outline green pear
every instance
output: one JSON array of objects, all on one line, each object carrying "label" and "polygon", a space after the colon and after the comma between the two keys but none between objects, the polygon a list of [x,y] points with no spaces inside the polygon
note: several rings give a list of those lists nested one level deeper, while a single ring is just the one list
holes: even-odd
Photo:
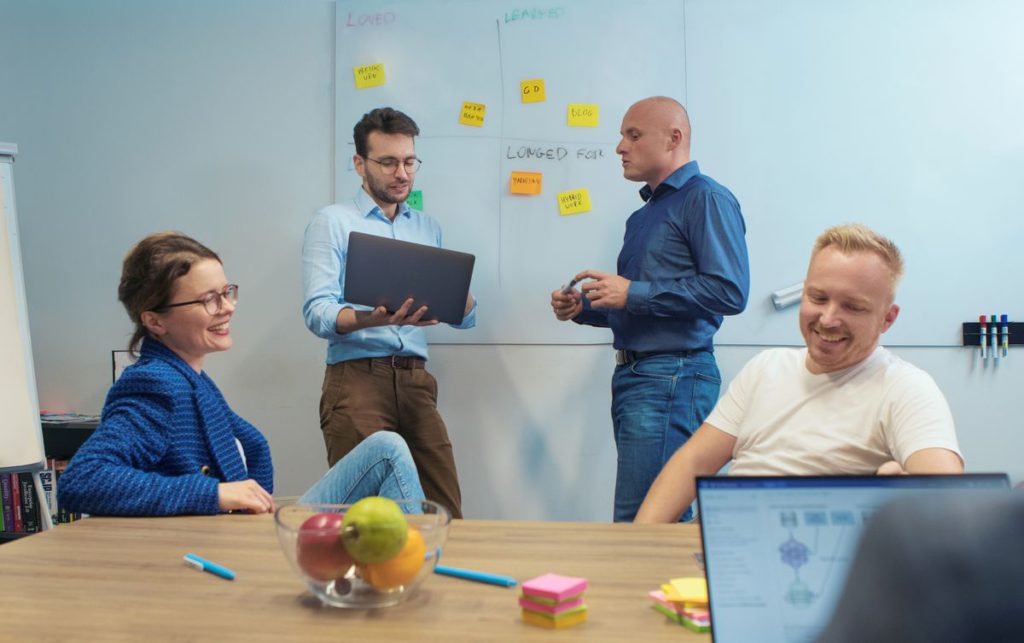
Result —
[{"label": "green pear", "polygon": [[358,562],[364,564],[380,563],[390,559],[399,553],[405,544],[408,534],[408,525],[405,517],[397,503],[391,499],[375,496],[361,499],[346,511],[342,524],[342,540],[348,553]]}]

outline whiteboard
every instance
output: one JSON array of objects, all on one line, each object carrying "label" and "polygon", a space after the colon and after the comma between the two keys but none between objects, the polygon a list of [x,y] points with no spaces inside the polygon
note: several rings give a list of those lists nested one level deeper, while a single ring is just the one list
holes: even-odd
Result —
[{"label": "whiteboard", "polygon": [[7,469],[41,469],[45,464],[34,372],[21,261],[15,205],[12,166],[18,147],[8,143],[0,143],[0,366],[0,467],[0,471]]},{"label": "whiteboard", "polygon": [[[385,104],[407,112],[421,128],[416,154],[424,160],[414,186],[423,192],[424,210],[442,223],[445,247],[475,254],[476,264],[471,288],[479,303],[477,328],[461,331],[441,327],[429,330],[434,341],[497,343],[594,343],[610,341],[610,331],[556,322],[549,306],[550,293],[584,268],[614,271],[627,216],[642,205],[637,184],[624,181],[615,151],[622,114],[636,99],[655,94],[682,95],[685,83],[682,3],[641,0],[626,5],[608,0],[575,0],[549,5],[520,5],[490,1],[343,1],[337,3],[336,199],[349,199],[360,183],[352,167],[352,128],[364,113]],[[512,195],[508,189],[512,171],[542,172],[542,193],[537,196]],[[561,216],[556,193],[586,188],[592,205],[591,212]],[[568,127],[568,104],[598,104],[598,127]],[[353,67],[384,63],[386,84],[357,90]],[[482,128],[458,123],[463,101],[487,105]],[[546,101],[523,104],[520,93],[521,80],[544,79]],[[659,16],[643,22],[643,47],[622,39],[628,28],[637,31],[633,13]]]},{"label": "whiteboard", "polygon": [[[555,322],[548,304],[550,291],[584,268],[613,271],[627,216],[641,205],[636,184],[623,180],[615,150],[622,113],[636,99],[659,93],[676,97],[688,106],[693,127],[693,156],[704,171],[736,193],[745,216],[751,264],[751,300],[743,315],[726,318],[716,344],[801,344],[795,308],[775,311],[769,293],[802,281],[813,239],[828,225],[859,220],[893,238],[905,253],[907,272],[898,294],[901,316],[882,340],[888,345],[958,345],[961,324],[987,312],[1024,318],[1024,305],[1004,276],[1022,273],[1024,257],[1014,243],[1023,237],[1024,167],[1024,76],[1016,71],[1024,51],[1017,27],[1024,22],[1024,5],[1010,0],[939,2],[931,0],[828,2],[809,0],[652,0],[627,3],[596,0],[576,0],[517,9],[491,0],[439,2],[340,0],[337,5],[336,94],[336,199],[348,199],[360,182],[352,167],[351,126],[370,108],[387,104],[408,112],[421,126],[416,152],[425,160],[415,184],[423,193],[424,209],[443,224],[446,246],[478,256],[472,288],[480,303],[477,329],[430,329],[434,341],[498,343],[593,343],[610,341],[610,332]],[[555,199],[557,191],[587,188],[594,208],[588,213],[560,217]],[[533,198],[509,194],[508,181],[512,170],[543,172],[543,193]],[[598,103],[601,120],[597,128],[567,127],[565,111],[568,103]],[[357,90],[354,67],[383,63],[385,84]],[[547,101],[523,104],[519,92],[520,80],[544,78]],[[487,105],[483,127],[458,124],[463,100]],[[528,148],[557,158],[518,158]]]},{"label": "whiteboard", "polygon": [[1024,58],[1024,3],[1011,1],[859,0],[851,2],[729,0],[725,2],[687,1],[688,59],[709,62],[689,65],[688,89],[696,158],[737,194],[744,211],[751,262],[751,300],[746,313],[727,319],[715,343],[800,344],[796,307],[776,313],[768,300],[771,292],[802,280],[815,236],[828,225],[859,220],[893,239],[905,255],[906,273],[898,292],[899,318],[881,340],[888,345],[960,345],[962,322],[977,321],[978,315],[1008,313],[1011,319],[1024,318],[1024,301],[1014,276],[1024,271],[1024,255],[1017,246],[1024,237],[1024,126],[1024,75],[1018,70]]}]

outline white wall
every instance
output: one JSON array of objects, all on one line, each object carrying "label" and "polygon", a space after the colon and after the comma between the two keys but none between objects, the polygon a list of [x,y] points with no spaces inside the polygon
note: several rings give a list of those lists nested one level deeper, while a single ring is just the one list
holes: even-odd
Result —
[{"label": "white wall", "polygon": [[[324,0],[182,0],[177,2],[0,0],[0,139],[20,144],[16,169],[26,284],[41,408],[53,411],[99,412],[110,377],[110,350],[125,346],[131,327],[115,296],[121,258],[132,243],[151,231],[177,227],[222,253],[229,277],[241,284],[242,304],[234,321],[235,349],[209,359],[208,368],[237,412],[265,430],[275,455],[278,494],[298,495],[326,465],[317,417],[324,347],[302,325],[299,259],[302,231],[312,210],[332,200],[334,3]],[[609,417],[610,346],[449,345],[432,348],[431,368],[441,383],[441,408],[455,442],[467,513],[471,517],[609,519],[615,459]],[[1024,477],[1024,427],[1012,407],[1024,384],[1024,351],[994,368],[981,369],[968,349],[914,348],[896,352],[932,372],[950,399],[971,470],[1008,470],[1014,478]],[[720,367],[727,380],[759,347],[720,347]]]}]

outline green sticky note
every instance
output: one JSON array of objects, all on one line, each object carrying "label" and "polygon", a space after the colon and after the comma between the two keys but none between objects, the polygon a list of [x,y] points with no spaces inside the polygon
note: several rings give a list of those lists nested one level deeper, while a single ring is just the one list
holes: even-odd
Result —
[{"label": "green sticky note", "polygon": [[409,192],[406,202],[410,208],[421,211],[423,210],[423,199],[421,190],[415,190]]},{"label": "green sticky note", "polygon": [[654,603],[651,607],[674,622],[682,625],[682,617],[676,612],[660,604]]}]

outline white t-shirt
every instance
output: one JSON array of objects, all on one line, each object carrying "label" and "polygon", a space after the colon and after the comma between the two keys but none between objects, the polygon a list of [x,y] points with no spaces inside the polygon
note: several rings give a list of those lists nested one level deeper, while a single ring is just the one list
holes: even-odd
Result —
[{"label": "white t-shirt", "polygon": [[786,475],[871,474],[883,463],[893,459],[904,465],[909,456],[920,449],[940,447],[960,454],[952,416],[943,394],[928,374],[879,347],[861,363],[838,372],[814,375],[805,368],[806,349],[786,348],[764,350],[744,366],[705,422],[737,438],[730,475]]}]

